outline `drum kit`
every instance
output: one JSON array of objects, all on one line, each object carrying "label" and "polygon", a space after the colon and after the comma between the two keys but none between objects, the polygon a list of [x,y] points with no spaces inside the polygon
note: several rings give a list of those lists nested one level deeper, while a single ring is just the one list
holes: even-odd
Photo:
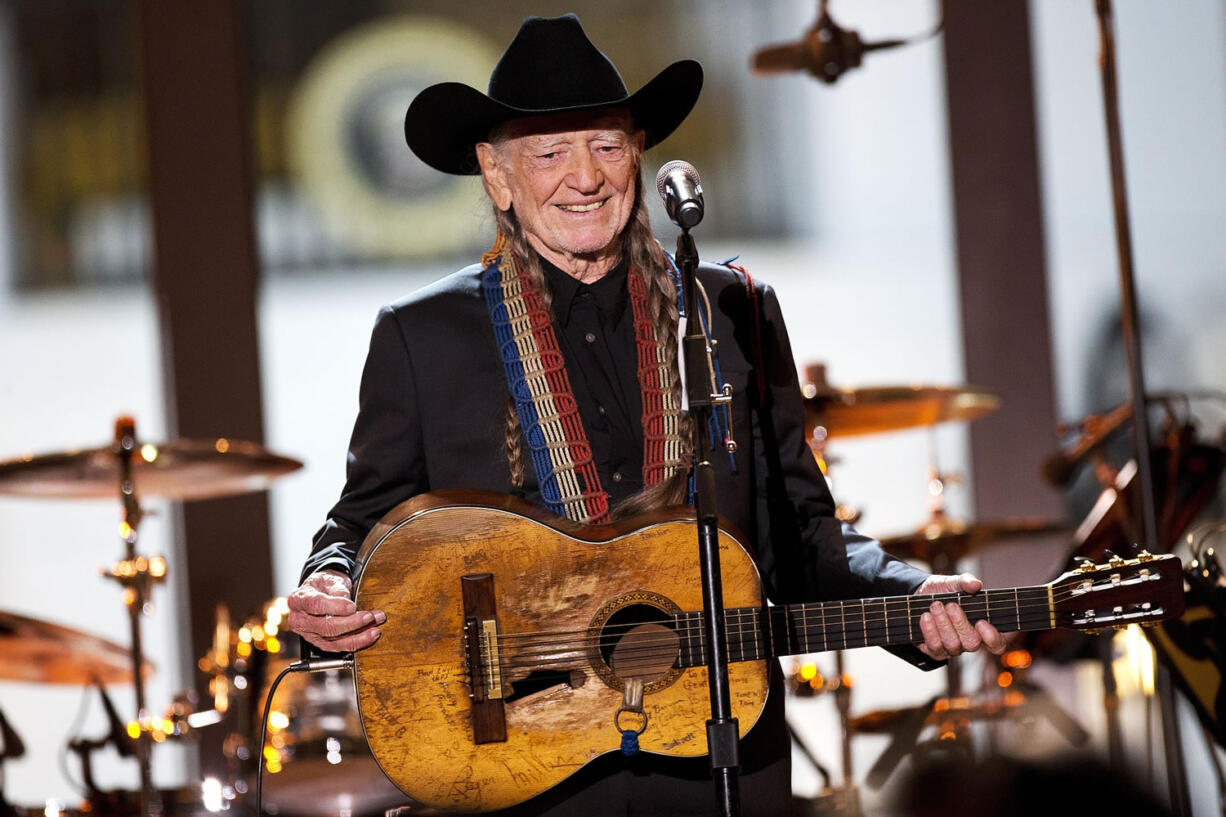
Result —
[{"label": "drum kit", "polygon": [[[801,696],[831,694],[837,707],[842,731],[843,784],[829,785],[830,776],[799,741],[828,783],[814,805],[817,813],[859,814],[859,795],[851,775],[851,740],[858,735],[889,735],[893,740],[864,777],[868,786],[879,789],[905,756],[938,752],[971,754],[970,728],[973,723],[1032,723],[1043,719],[1073,746],[1087,742],[1087,731],[1042,688],[1026,678],[1035,658],[1099,657],[1086,643],[1095,636],[1061,631],[1014,636],[1006,653],[984,665],[984,688],[976,694],[963,694],[960,674],[952,659],[945,693],[916,706],[851,715],[852,679],[845,673],[840,652],[833,675],[825,678],[812,662],[797,662],[788,689]],[[941,501],[945,482],[934,466],[928,472],[935,485],[928,521],[914,532],[879,538],[888,553],[925,564],[933,573],[955,573],[959,561],[1009,542],[1065,534],[1068,568],[1080,560],[1126,553],[1139,541],[1132,511],[1139,499],[1135,463],[1113,464],[1105,451],[1106,443],[1130,418],[1130,404],[1099,415],[1092,415],[1071,431],[1072,442],[1037,465],[1047,482],[1062,488],[1083,464],[1092,463],[1101,493],[1085,519],[1076,529],[1061,521],[1022,517],[970,523],[948,517]],[[976,387],[908,386],[838,389],[826,384],[822,365],[808,366],[805,386],[806,437],[823,472],[830,476],[825,447],[830,439],[936,426],[947,421],[973,421],[1000,407],[998,397]],[[1164,407],[1168,425],[1154,450],[1155,486],[1161,512],[1159,539],[1151,548],[1169,552],[1216,495],[1226,462],[1226,445],[1201,440],[1189,410],[1183,418],[1173,405],[1187,405],[1194,394],[1155,394],[1149,400]],[[1159,650],[1183,637],[1183,645],[1167,647],[1177,671],[1181,654],[1213,652],[1186,635],[1190,628],[1178,620],[1154,629]],[[1188,575],[1194,588],[1202,572],[1213,589],[1202,595],[1218,605],[1226,596],[1226,579],[1216,560],[1195,553]],[[1196,704],[1195,692],[1209,675],[1219,680],[1226,671],[1224,659],[1212,672],[1197,664],[1193,680],[1176,679]],[[1114,679],[1104,677],[1104,703],[1109,731],[1118,734]],[[1212,704],[1197,703],[1208,732],[1226,736],[1225,720]],[[840,506],[840,517],[855,522],[860,513]]]},{"label": "drum kit", "polygon": [[[271,678],[296,655],[297,642],[279,629],[286,610],[284,599],[275,599],[237,627],[222,604],[218,609],[212,647],[197,665],[209,677],[210,709],[198,709],[194,692],[179,694],[160,717],[150,711],[143,687],[157,669],[144,655],[140,621],[148,607],[153,587],[167,576],[166,560],[137,553],[137,534],[144,511],[140,498],[185,501],[212,499],[266,489],[272,481],[301,467],[301,461],[269,452],[256,443],[230,439],[181,439],[159,444],[140,441],[131,418],[120,417],[112,444],[93,448],[19,457],[0,463],[0,495],[68,499],[120,499],[123,556],[103,573],[120,585],[130,621],[130,646],[33,617],[0,611],[0,680],[40,684],[97,686],[111,727],[105,739],[71,739],[66,749],[79,760],[84,801],[67,813],[121,817],[254,810],[250,791],[258,759],[263,758],[269,779],[265,787],[264,812],[285,814],[376,814],[404,799],[383,777],[365,747],[351,684],[337,672],[292,677],[274,701],[268,743],[259,748],[259,718]],[[153,784],[150,760],[154,745],[197,737],[203,730],[222,730],[228,780],[209,779],[181,789],[161,790]],[[138,766],[139,789],[107,791],[95,783],[90,760],[94,752],[109,746]],[[126,722],[119,716],[105,688],[115,684],[133,684],[137,715]],[[26,745],[0,712],[0,762],[23,755]],[[44,806],[26,809],[7,804],[0,786],[0,815],[44,813]]]},{"label": "drum kit", "polygon": [[[817,765],[827,783],[814,805],[819,813],[860,814],[860,798],[852,775],[852,738],[858,735],[893,734],[898,738],[874,766],[867,779],[873,789],[879,786],[905,754],[917,748],[920,734],[935,724],[939,742],[945,746],[965,743],[969,722],[1006,717],[1022,707],[1020,693],[1010,698],[1010,704],[974,702],[962,694],[961,673],[957,659],[951,659],[946,674],[947,694],[916,707],[853,715],[851,704],[853,680],[845,671],[843,653],[835,651],[835,674],[825,678],[811,662],[797,662],[788,688],[802,697],[830,693],[838,711],[841,734],[842,784],[832,786],[829,773]],[[826,382],[824,365],[808,365],[802,390],[806,414],[806,438],[823,473],[831,480],[832,463],[825,453],[830,440],[916,429],[932,431],[941,423],[973,421],[1000,408],[1000,399],[995,394],[974,386],[877,386],[861,388],[834,388]],[[922,563],[935,574],[955,573],[959,561],[1000,543],[1069,530],[1064,523],[1035,518],[1014,518],[970,523],[948,515],[944,500],[948,477],[931,462],[927,470],[929,503],[927,521],[914,531],[880,538],[883,547],[894,556]],[[861,513],[840,504],[838,514],[844,521],[857,522]]]}]

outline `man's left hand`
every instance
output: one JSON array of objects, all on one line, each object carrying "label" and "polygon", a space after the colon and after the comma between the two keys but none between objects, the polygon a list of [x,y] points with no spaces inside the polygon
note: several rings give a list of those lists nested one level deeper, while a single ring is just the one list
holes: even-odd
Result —
[{"label": "man's left hand", "polygon": [[[918,645],[919,649],[932,658],[940,660],[986,647],[989,652],[998,655],[1005,651],[1006,645],[1004,636],[988,621],[981,620],[972,625],[959,604],[953,602],[943,603],[934,600],[929,610],[920,617],[920,626],[925,641]],[[965,573],[958,575],[934,575],[929,577],[914,591],[916,595],[954,592],[975,593],[982,589],[982,581],[972,574]]]}]

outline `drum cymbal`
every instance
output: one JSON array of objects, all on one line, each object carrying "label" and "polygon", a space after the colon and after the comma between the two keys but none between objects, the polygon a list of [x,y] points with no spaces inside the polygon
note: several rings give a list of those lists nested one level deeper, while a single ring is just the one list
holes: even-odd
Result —
[{"label": "drum cymbal", "polygon": [[823,426],[829,436],[843,437],[928,426],[947,421],[975,419],[997,409],[1001,399],[995,394],[973,387],[917,386],[887,386],[860,388],[836,388],[821,384],[803,386],[806,415],[806,436],[811,438],[814,427]]},{"label": "drum cymbal", "polygon": [[944,518],[934,521],[914,532],[880,539],[881,544],[892,554],[907,559],[917,559],[931,564],[938,555],[956,561],[990,544],[1027,536],[1068,531],[1069,527],[1065,523],[1033,517],[1018,517],[993,521],[972,523]]},{"label": "drum cymbal", "polygon": [[[103,684],[131,683],[133,679],[133,668],[130,651],[125,647],[86,633],[25,616],[0,611],[0,678],[39,683],[88,684],[96,680]],[[142,671],[146,677],[153,673],[153,665],[146,661]]]},{"label": "drum cymbal", "polygon": [[933,724],[947,718],[962,718],[973,721],[997,720],[1017,715],[1027,699],[1020,693],[1011,698],[997,695],[991,696],[982,696],[978,699],[962,698],[953,699],[941,698],[933,702],[913,707],[874,710],[848,719],[848,730],[858,734],[890,734],[899,732],[908,725]]},{"label": "drum cymbal", "polygon": [[[143,443],[131,454],[132,471],[138,496],[154,496],[177,500],[208,499],[265,489],[273,479],[303,467],[300,461],[271,453],[257,443],[218,438],[214,439],[181,439],[162,444]],[[23,496],[86,499],[118,497],[120,470],[118,457],[111,446],[97,448],[27,456],[0,462],[0,493]]]}]

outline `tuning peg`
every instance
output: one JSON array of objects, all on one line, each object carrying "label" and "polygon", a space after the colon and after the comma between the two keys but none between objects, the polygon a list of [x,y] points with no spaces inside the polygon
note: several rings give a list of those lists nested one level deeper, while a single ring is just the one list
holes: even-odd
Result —
[{"label": "tuning peg", "polygon": [[1095,563],[1090,559],[1085,557],[1077,557],[1080,563],[1076,569],[1079,572],[1093,572],[1097,567]]},{"label": "tuning peg", "polygon": [[1124,566],[1127,562],[1127,560],[1107,548],[1104,553],[1108,556],[1109,560],[1108,564],[1113,567],[1119,567]]},{"label": "tuning peg", "polygon": [[1139,562],[1145,562],[1152,561],[1157,558],[1146,549],[1142,548],[1136,557]]}]

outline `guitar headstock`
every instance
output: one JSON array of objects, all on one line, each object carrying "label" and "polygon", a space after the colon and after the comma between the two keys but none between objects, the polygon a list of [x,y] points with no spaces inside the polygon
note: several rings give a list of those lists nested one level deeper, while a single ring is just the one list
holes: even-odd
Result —
[{"label": "guitar headstock", "polygon": [[1134,623],[1151,623],[1180,616],[1184,609],[1184,579],[1180,559],[1172,554],[1156,556],[1143,551],[1137,558],[1128,560],[1114,555],[1107,563],[1095,564],[1087,561],[1081,566],[1064,574],[1050,583],[1056,626],[1077,629],[1096,630],[1107,627],[1119,628]]}]

